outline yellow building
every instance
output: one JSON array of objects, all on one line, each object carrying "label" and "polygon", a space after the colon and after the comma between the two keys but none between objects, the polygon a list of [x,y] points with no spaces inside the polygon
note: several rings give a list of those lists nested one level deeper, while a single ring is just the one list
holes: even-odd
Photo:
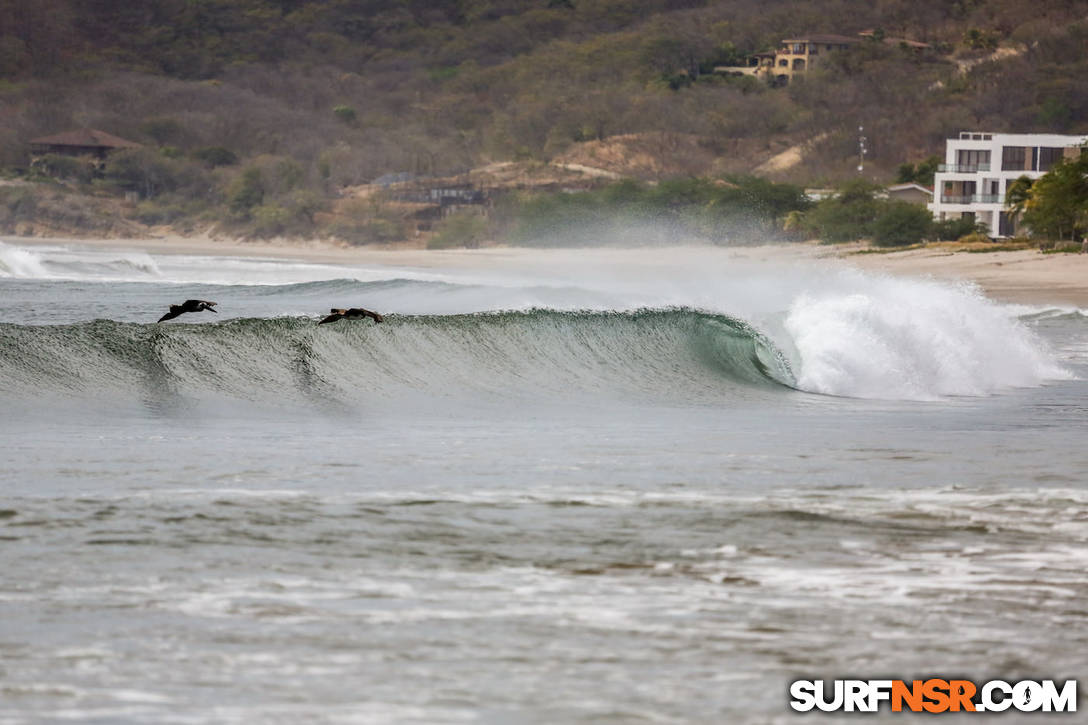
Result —
[{"label": "yellow building", "polygon": [[821,56],[837,51],[844,50],[860,42],[860,38],[829,34],[813,34],[791,39],[783,39],[775,51],[774,64],[770,72],[777,82],[788,83],[796,75],[805,73],[809,69],[819,64]]},{"label": "yellow building", "polygon": [[822,58],[835,51],[843,51],[865,40],[879,42],[917,52],[923,52],[931,47],[927,44],[902,38],[885,37],[875,31],[863,31],[854,37],[830,34],[812,34],[781,40],[774,52],[757,53],[747,57],[745,66],[723,66],[714,68],[715,72],[730,75],[748,75],[772,81],[780,85],[787,84],[795,77],[820,64]]}]

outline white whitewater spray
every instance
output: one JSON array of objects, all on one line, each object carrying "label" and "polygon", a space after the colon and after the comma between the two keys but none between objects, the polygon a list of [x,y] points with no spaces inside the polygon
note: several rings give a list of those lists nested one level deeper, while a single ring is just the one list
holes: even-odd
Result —
[{"label": "white whitewater spray", "polygon": [[83,249],[78,247],[44,246],[29,249],[0,242],[0,277],[32,279],[92,281],[135,281],[140,282],[159,279],[161,273],[154,259],[149,254],[140,251]]},{"label": "white whitewater spray", "polygon": [[949,396],[979,396],[1010,388],[1038,385],[1045,380],[1071,377],[1055,363],[1043,343],[1021,322],[970,286],[952,286],[933,282],[877,277],[867,279],[859,275],[852,290],[829,290],[802,294],[791,305],[785,324],[798,358],[798,387],[812,392],[860,398],[926,400]]},{"label": "white whitewater spray", "polygon": [[39,255],[29,250],[0,243],[0,277],[35,278],[45,278],[50,276],[48,272],[43,265]]}]

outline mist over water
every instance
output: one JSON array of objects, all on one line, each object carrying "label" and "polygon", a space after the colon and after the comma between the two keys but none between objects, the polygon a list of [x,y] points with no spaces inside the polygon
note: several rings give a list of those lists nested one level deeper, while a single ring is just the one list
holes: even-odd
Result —
[{"label": "mist over water", "polygon": [[[6,569],[0,584],[0,719],[130,722],[786,722],[788,681],[798,678],[950,674],[982,678],[1075,677],[1083,664],[1088,537],[1085,429],[1088,319],[1077,310],[1001,306],[969,286],[867,275],[846,265],[760,249],[670,248],[406,255],[402,264],[325,264],[283,259],[202,257],[71,246],[23,246],[13,239],[0,244],[0,545]],[[219,310],[155,324],[168,305],[190,298],[215,300]],[[330,307],[378,309],[387,321],[315,324]]]},{"label": "mist over water", "polygon": [[[0,268],[16,283],[10,304],[0,308],[6,318],[36,323],[44,317],[17,293],[38,290],[41,279],[62,280],[63,299],[47,304],[47,315],[53,324],[81,324],[97,319],[131,322],[153,321],[164,299],[228,297],[220,315],[188,316],[177,324],[220,322],[237,317],[255,318],[247,330],[266,329],[268,318],[310,316],[357,298],[398,317],[393,330],[443,324],[442,316],[531,310],[587,313],[686,310],[709,313],[743,325],[784,369],[770,378],[809,392],[863,398],[918,399],[984,394],[1070,376],[1055,362],[1044,344],[1016,317],[971,289],[924,281],[865,276],[844,266],[754,262],[694,248],[627,253],[620,251],[527,255],[510,263],[485,257],[475,267],[430,270],[318,265],[271,260],[219,260],[203,257],[159,258],[132,252],[74,252],[64,249],[29,250],[0,246]],[[594,344],[612,346],[613,366],[604,375],[622,375],[627,352],[614,347],[616,337],[636,348],[644,342],[617,328],[632,317],[596,315],[594,328],[546,338],[560,349],[574,343],[590,353]],[[540,340],[545,327],[569,316],[521,315],[501,328],[513,345],[523,336],[549,369],[556,364]],[[465,323],[464,334],[449,336],[430,356],[448,363],[480,353],[469,328],[496,330],[494,315]],[[156,325],[149,334],[100,326],[96,330],[146,347],[156,340],[177,340],[182,336]],[[231,357],[221,350],[205,355],[188,350],[212,370]],[[285,336],[297,346],[320,340],[300,322],[298,334]],[[185,329],[189,346],[225,333]],[[578,358],[578,351],[556,349],[554,354]],[[86,281],[109,281],[108,293]],[[690,316],[676,314],[670,318],[682,327]],[[24,345],[9,328],[9,345]],[[282,327],[267,334],[274,337],[296,328]],[[85,337],[78,327],[61,334]],[[434,346],[434,339],[419,339],[418,345]],[[727,322],[722,340],[734,333]],[[126,365],[127,349],[115,363]],[[244,329],[234,324],[229,335]]]}]

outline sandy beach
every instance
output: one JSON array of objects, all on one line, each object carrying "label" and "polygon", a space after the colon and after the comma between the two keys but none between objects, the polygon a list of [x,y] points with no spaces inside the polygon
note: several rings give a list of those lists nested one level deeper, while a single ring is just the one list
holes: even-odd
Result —
[{"label": "sandy beach", "polygon": [[836,256],[862,269],[900,275],[921,276],[944,280],[961,280],[973,282],[994,299],[1013,303],[1072,305],[1083,308],[1088,307],[1088,255],[1070,254],[1046,254],[1034,249],[1013,251],[979,252],[953,251],[954,245],[933,244],[925,248],[882,254],[857,254],[856,250],[834,249],[824,254]]},{"label": "sandy beach", "polygon": [[[775,262],[794,262],[805,259],[836,260],[863,270],[888,274],[974,283],[993,299],[1014,303],[1088,307],[1088,255],[1066,254],[1044,254],[1037,250],[970,252],[955,244],[934,244],[898,252],[864,253],[864,244],[824,245],[814,242],[714,248],[726,264],[730,258]],[[253,242],[227,241],[198,237],[168,237],[141,239],[82,239],[3,237],[0,241],[14,245],[57,245],[139,250],[152,254],[167,254],[288,259],[331,264],[374,264],[423,269],[513,265],[569,259],[573,255],[603,263],[615,254],[615,249],[562,249],[546,250],[516,247],[494,246],[471,250],[433,250],[347,245],[316,241],[275,241]],[[636,248],[624,253],[627,260],[637,262],[642,257],[648,266],[660,264],[660,249]]]}]

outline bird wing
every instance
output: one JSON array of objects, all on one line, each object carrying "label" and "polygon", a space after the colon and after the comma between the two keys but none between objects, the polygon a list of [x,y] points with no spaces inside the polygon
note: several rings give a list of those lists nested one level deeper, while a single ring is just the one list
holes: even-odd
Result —
[{"label": "bird wing", "polygon": [[318,324],[324,324],[338,321],[344,316],[337,311],[334,311],[333,313],[321,320]]},{"label": "bird wing", "polygon": [[176,305],[172,305],[169,312],[163,315],[157,322],[161,322],[172,319],[180,315],[185,311],[181,307]]},{"label": "bird wing", "polygon": [[377,323],[383,322],[383,317],[378,313],[362,308],[353,308],[347,311],[348,315],[356,318],[363,317],[368,317],[372,319]]}]

